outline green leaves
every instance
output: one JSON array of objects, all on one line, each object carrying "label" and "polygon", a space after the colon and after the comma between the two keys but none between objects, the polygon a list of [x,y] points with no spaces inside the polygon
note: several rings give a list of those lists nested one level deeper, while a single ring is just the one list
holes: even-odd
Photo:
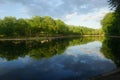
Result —
[{"label": "green leaves", "polygon": [[120,0],[108,0],[109,4],[114,8],[116,9],[116,12],[120,14]]},{"label": "green leaves", "polygon": [[96,29],[87,28],[87,27],[78,26],[68,25],[63,22],[64,21],[59,20],[55,20],[52,18],[48,16],[41,17],[39,16],[35,16],[30,19],[23,19],[21,18],[17,19],[14,17],[5,17],[5,18],[0,20],[0,37],[32,37],[47,36],[57,36],[72,35],[91,35],[98,34],[99,30],[97,33],[96,30]]},{"label": "green leaves", "polygon": [[119,17],[117,17],[115,13],[110,13],[106,14],[106,15],[101,22],[103,31],[104,31],[106,35],[120,35],[120,26],[118,25],[120,25],[119,21],[120,21]]}]

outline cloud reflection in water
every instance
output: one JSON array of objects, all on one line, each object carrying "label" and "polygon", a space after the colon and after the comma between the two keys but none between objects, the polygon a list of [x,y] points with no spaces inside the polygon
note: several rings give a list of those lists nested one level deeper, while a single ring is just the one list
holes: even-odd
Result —
[{"label": "cloud reflection in water", "polygon": [[[90,77],[93,76],[106,72],[110,71],[116,68],[116,67],[112,60],[105,58],[103,54],[100,52],[100,48],[102,44],[103,43],[95,41],[87,44],[74,46],[67,48],[65,52],[61,55],[56,55],[48,59],[44,59],[46,58],[37,61],[30,58],[26,57],[27,58],[27,62],[23,62],[23,60],[21,59],[19,59],[16,61],[12,63],[16,63],[12,65],[14,66],[15,67],[11,68],[7,69],[8,72],[4,75],[2,75],[0,80],[4,80],[6,78],[11,80],[15,79],[28,80],[62,80],[67,79],[72,80],[74,79],[85,80]],[[19,65],[17,67],[17,65],[15,66],[14,65],[18,63],[19,61]],[[8,61],[7,63],[9,63]],[[24,63],[24,67],[23,65]],[[7,66],[9,66],[8,64]]]}]

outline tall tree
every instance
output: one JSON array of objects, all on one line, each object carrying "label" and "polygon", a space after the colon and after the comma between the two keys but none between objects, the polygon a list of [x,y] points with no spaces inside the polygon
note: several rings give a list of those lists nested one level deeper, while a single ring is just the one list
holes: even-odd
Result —
[{"label": "tall tree", "polygon": [[109,4],[114,8],[116,8],[116,11],[120,13],[120,0],[109,0]]},{"label": "tall tree", "polygon": [[[108,0],[109,4],[110,6],[111,4],[111,7],[115,9],[115,12],[113,14],[105,16],[106,17],[102,20],[103,22],[101,23],[106,23],[107,22],[111,23],[111,26],[110,24],[108,28],[107,26],[107,30],[110,34],[111,35],[120,35],[120,22],[119,24],[120,18],[120,0]],[[109,19],[112,19],[112,23],[111,20]],[[106,25],[102,24],[103,25],[105,26]],[[114,17],[114,21],[113,19]],[[109,17],[108,18],[108,16],[109,16]],[[111,15],[111,18],[110,17]],[[107,20],[109,21],[106,21]],[[107,25],[108,25],[108,24],[107,23]],[[104,28],[105,30],[105,27]],[[109,27],[110,27],[110,28],[109,29]]]},{"label": "tall tree", "polygon": [[4,27],[3,25],[3,30],[5,34],[5,36],[13,36],[15,31],[14,28],[16,25],[16,19],[17,18],[13,17],[9,16],[11,17],[6,17],[3,19],[3,23]]},{"label": "tall tree", "polygon": [[110,35],[120,35],[120,25],[119,27],[120,23],[119,24],[120,19],[118,18],[117,18],[115,13],[110,13],[106,14],[106,15],[103,19],[102,21],[101,19],[102,28],[105,33],[105,34]]}]

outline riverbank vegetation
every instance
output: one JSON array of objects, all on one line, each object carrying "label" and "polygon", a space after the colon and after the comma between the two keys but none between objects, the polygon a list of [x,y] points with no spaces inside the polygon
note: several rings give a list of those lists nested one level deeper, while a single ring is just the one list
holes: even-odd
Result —
[{"label": "riverbank vegetation", "polygon": [[113,35],[114,36],[115,35],[120,36],[120,21],[119,23],[120,19],[120,16],[119,18],[115,17],[117,16],[116,13],[113,12],[111,13],[106,14],[106,15],[102,21],[101,22],[103,30],[104,31],[106,35]]},{"label": "riverbank vegetation", "polygon": [[113,12],[111,12],[105,15],[105,16],[101,22],[103,31],[105,32],[105,35],[114,36],[120,36],[120,0],[109,0],[109,3],[112,7],[113,8],[116,10]]},{"label": "riverbank vegetation", "polygon": [[35,16],[29,19],[25,19],[21,18],[17,19],[14,17],[5,17],[2,19],[0,19],[0,37],[11,37],[15,38],[18,37],[16,38],[23,37],[33,37],[48,36],[58,36],[73,35],[98,35],[103,34],[101,29],[94,29],[81,26],[77,26],[69,25],[65,24],[64,22],[60,20],[56,20],[48,16],[41,17],[39,16]]}]

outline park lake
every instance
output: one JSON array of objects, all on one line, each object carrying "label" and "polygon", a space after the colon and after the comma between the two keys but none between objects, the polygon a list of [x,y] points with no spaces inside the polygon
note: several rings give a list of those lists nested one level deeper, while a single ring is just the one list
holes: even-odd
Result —
[{"label": "park lake", "polygon": [[19,40],[15,41],[9,40],[1,40],[0,43],[0,80],[86,80],[95,76],[97,76],[105,73],[110,72],[118,68],[120,64],[119,56],[120,50],[120,38],[109,38],[99,37],[91,36],[93,37],[88,37],[70,38],[66,38],[50,40],[46,42],[42,43],[41,42],[40,40]]}]

